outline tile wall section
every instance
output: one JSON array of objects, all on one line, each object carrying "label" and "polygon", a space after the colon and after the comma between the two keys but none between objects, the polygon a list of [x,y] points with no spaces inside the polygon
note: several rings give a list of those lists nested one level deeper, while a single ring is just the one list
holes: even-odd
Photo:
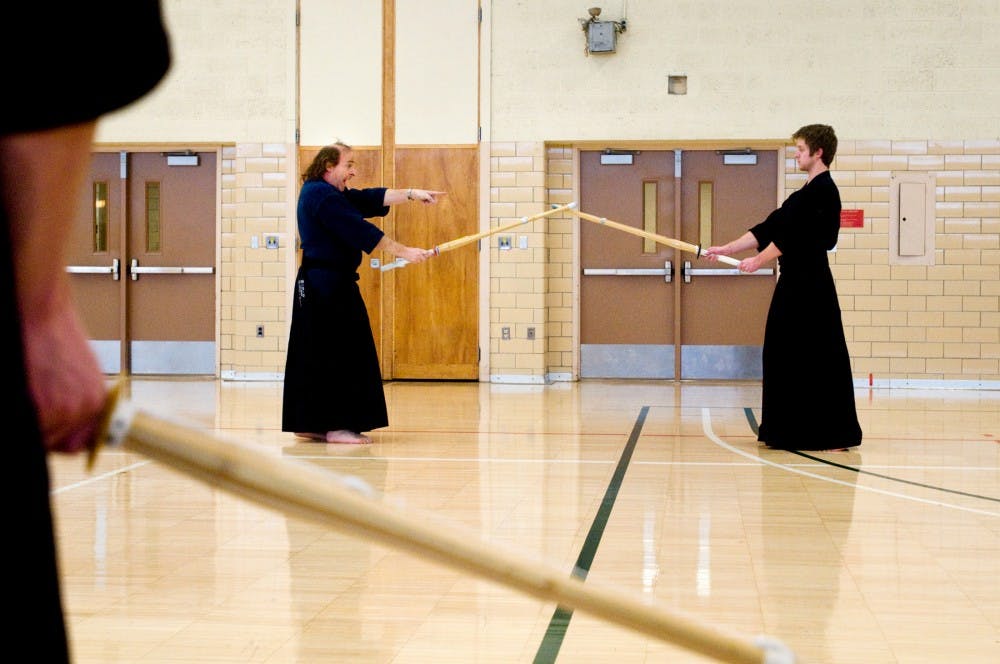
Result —
[{"label": "tile wall section", "polygon": [[[489,346],[490,382],[540,384],[546,382],[547,354],[550,338],[546,313],[548,265],[546,239],[547,219],[541,219],[514,229],[512,249],[500,250],[498,235],[489,237],[490,285]],[[513,223],[518,219],[543,212],[547,209],[548,197],[545,184],[545,145],[539,142],[493,143],[490,147],[490,225],[494,227]],[[529,327],[534,331],[534,339],[529,339]],[[509,331],[509,339],[504,339],[504,328]],[[527,247],[520,248],[523,237]]]},{"label": "tile wall section", "polygon": [[[574,306],[580,285],[578,264],[575,259],[577,235],[574,231],[580,224],[572,215],[563,215],[550,220],[547,227],[546,245],[548,249],[546,304],[546,315],[550,334],[546,359],[548,377],[553,380],[574,380],[578,378],[578,359],[579,337],[573,316]],[[549,144],[546,149],[547,165],[545,181],[550,204],[563,205],[575,202],[574,171],[574,151],[571,147]]]},{"label": "tile wall section", "polygon": [[[245,143],[223,148],[222,162],[220,336],[220,366],[222,379],[256,380],[273,380],[283,376],[289,315],[289,252],[294,253],[294,233],[288,228],[290,191],[288,168],[294,168],[293,146],[282,144]],[[265,239],[268,234],[278,235],[278,249],[267,249]],[[263,336],[258,336],[258,326],[263,327]]]},{"label": "tile wall section", "polygon": [[[909,381],[957,382],[957,386],[984,383],[1000,386],[1000,140],[912,141],[841,141],[831,171],[841,193],[843,208],[864,209],[864,228],[842,229],[837,252],[831,255],[856,379],[901,383]],[[892,173],[907,171],[931,172],[936,180],[935,261],[929,266],[889,265],[889,183]],[[786,154],[786,189],[789,193],[803,182],[789,150]]]}]

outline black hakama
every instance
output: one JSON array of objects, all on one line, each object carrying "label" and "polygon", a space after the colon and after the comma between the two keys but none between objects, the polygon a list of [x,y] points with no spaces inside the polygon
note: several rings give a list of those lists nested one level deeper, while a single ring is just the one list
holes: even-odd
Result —
[{"label": "black hakama", "polygon": [[367,311],[357,281],[362,252],[371,253],[384,235],[365,217],[386,215],[389,209],[382,204],[385,188],[339,191],[322,180],[312,180],[303,184],[298,205],[298,220],[303,256],[296,278],[284,379],[282,429],[287,432],[321,434],[341,430],[360,433],[388,426],[388,416],[377,351]]},{"label": "black hakama", "polygon": [[792,196],[763,222],[751,229],[761,250],[773,241],[781,251],[779,276],[767,316],[763,346],[762,413],[757,439],[770,447],[791,450],[820,450],[852,447],[861,444],[862,431],[857,417],[852,372],[837,293],[826,252],[836,245],[839,230],[840,198],[829,172],[823,172]]},{"label": "black hakama", "polygon": [[377,353],[366,308],[356,281],[339,278],[327,269],[302,267],[298,270],[284,381],[282,431],[305,433],[324,433],[343,429],[358,433],[388,426],[387,411]]}]

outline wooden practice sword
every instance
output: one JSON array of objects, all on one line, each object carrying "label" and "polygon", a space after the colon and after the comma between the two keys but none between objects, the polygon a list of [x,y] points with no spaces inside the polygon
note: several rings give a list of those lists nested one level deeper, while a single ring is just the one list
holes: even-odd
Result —
[{"label": "wooden practice sword", "polygon": [[[574,209],[569,212],[580,218],[648,239],[684,251],[692,253],[699,257],[704,257],[705,251],[700,245],[696,245],[650,232],[580,211]],[[716,260],[735,266],[740,265],[740,260],[728,256],[718,255]]]},{"label": "wooden practice sword", "polygon": [[[562,212],[571,210],[577,206],[575,202],[560,206],[554,206],[550,210],[527,217],[523,217],[518,221],[485,231],[460,237],[434,247],[434,255],[437,256],[444,252],[449,251],[474,242],[489,236],[516,228],[530,222]],[[382,266],[380,271],[386,271],[407,265],[409,261],[399,258]]]}]

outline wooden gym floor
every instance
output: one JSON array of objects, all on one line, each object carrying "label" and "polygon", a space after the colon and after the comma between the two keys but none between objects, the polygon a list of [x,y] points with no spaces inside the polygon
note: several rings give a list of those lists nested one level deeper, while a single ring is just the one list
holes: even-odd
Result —
[{"label": "wooden gym floor", "polygon": [[[198,379],[131,379],[123,392],[137,407],[264,450],[279,464],[310,464],[368,485],[384,503],[463,529],[491,546],[635,596],[644,602],[750,638],[763,633],[790,646],[804,663],[1000,662],[1000,391],[858,389],[856,396],[865,444],[843,453],[792,453],[759,448],[752,430],[759,416],[760,384],[599,381],[533,386],[395,381],[386,385],[391,427],[374,432],[371,446],[339,446],[302,442],[280,431],[281,382],[228,382]],[[383,664],[501,662],[707,662],[711,659],[581,613],[557,616],[555,605],[400,551],[224,493],[147,458],[118,449],[103,449],[89,472],[82,457],[50,456],[66,608],[76,663],[260,663],[355,662]]]}]

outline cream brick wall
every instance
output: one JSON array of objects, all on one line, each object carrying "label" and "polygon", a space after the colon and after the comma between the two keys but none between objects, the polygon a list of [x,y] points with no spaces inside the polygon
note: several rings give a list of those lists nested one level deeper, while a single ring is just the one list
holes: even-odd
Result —
[{"label": "cream brick wall", "polygon": [[[578,223],[570,214],[550,220],[547,226],[548,268],[546,314],[549,322],[548,329],[550,335],[547,356],[547,372],[550,377],[578,378],[579,337],[574,315],[575,302],[578,298],[579,282],[577,264],[577,235],[573,232]],[[563,205],[574,202],[575,189],[574,178],[574,151],[570,146],[549,145],[546,151],[547,161],[546,186],[550,204]]]},{"label": "cream brick wall", "polygon": [[[1000,379],[1000,140],[938,141],[842,140],[831,172],[840,189],[844,209],[864,209],[864,227],[842,229],[837,250],[829,255],[837,282],[855,379],[889,385],[915,381],[956,382],[960,384],[994,383]],[[574,304],[578,300],[573,223],[568,218],[552,218],[543,226],[545,252],[522,254],[491,249],[491,374],[512,382],[520,374],[527,383],[539,378],[577,379],[579,366]],[[547,205],[571,203],[575,194],[574,147],[562,144],[494,143],[491,153],[491,223],[507,223],[513,216],[538,212]],[[894,171],[931,171],[936,181],[935,265],[889,265],[889,183]],[[785,197],[804,183],[789,145],[785,155]],[[544,168],[544,189],[517,187],[516,175]],[[523,326],[536,324],[539,336],[534,342],[524,342]],[[525,260],[545,260],[544,272],[526,270]],[[513,340],[500,342],[500,327],[511,326]]]},{"label": "cream brick wall", "polygon": [[[994,382],[1000,379],[1000,249],[1000,139],[936,141],[841,140],[831,171],[840,189],[844,208],[865,210],[864,228],[842,228],[838,251],[830,255],[844,314],[844,318],[855,378],[877,381],[935,381]],[[936,182],[936,222],[934,266],[888,265],[889,183],[892,173],[902,171],[930,171]],[[786,155],[788,194],[796,183],[796,168],[791,149]]]},{"label": "cream brick wall", "polygon": [[[490,282],[489,293],[489,361],[491,382],[542,383],[546,381],[549,329],[549,322],[546,314],[548,266],[546,239],[546,218],[515,229],[510,235],[514,246],[509,250],[500,250],[498,236],[489,237]],[[531,142],[521,143],[493,143],[489,149],[490,173],[490,227],[512,224],[519,219],[544,212],[547,205],[544,144]],[[519,240],[523,236],[527,241],[527,249],[519,248]],[[503,339],[502,328],[509,328],[510,339]],[[535,339],[528,339],[528,328],[534,328]]]},{"label": "cream brick wall", "polygon": [[[219,347],[222,378],[249,379],[273,379],[283,375],[287,338],[290,287],[289,265],[294,254],[293,235],[289,230],[291,188],[288,173],[294,169],[294,146],[282,144],[243,143],[223,149],[222,160],[221,213],[220,299]],[[279,240],[279,249],[265,248],[264,234],[276,234]],[[264,336],[257,337],[257,326],[263,326]],[[257,248],[251,247],[256,238]]]}]

